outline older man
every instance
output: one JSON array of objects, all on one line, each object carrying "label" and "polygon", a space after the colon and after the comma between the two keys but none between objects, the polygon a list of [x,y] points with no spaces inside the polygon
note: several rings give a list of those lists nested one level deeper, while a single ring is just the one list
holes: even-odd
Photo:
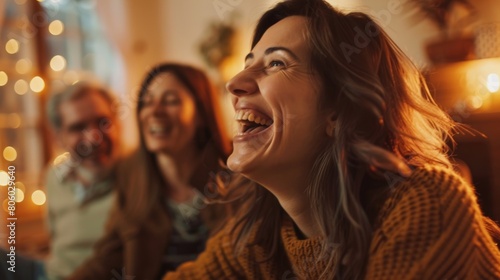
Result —
[{"label": "older man", "polygon": [[112,184],[114,173],[114,168],[119,152],[119,132],[118,123],[114,109],[114,99],[108,91],[100,86],[88,83],[80,82],[51,97],[48,104],[48,115],[57,137],[59,143],[67,152],[67,156],[52,165],[48,171],[46,181],[48,212],[48,222],[51,235],[51,253],[45,265],[46,276],[50,279],[62,279],[67,276],[82,262],[91,255],[93,243],[104,233],[104,225],[113,200]]}]

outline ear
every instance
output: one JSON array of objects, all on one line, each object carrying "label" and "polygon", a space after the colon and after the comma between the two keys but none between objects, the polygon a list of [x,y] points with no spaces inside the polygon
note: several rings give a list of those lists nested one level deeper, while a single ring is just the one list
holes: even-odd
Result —
[{"label": "ear", "polygon": [[335,127],[337,118],[337,113],[332,111],[333,112],[331,112],[327,114],[326,125],[326,133],[328,136],[333,138],[334,136]]}]

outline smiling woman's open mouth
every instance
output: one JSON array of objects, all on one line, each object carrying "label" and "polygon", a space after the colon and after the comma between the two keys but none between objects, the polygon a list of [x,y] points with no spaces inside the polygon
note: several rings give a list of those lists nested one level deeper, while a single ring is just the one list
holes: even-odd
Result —
[{"label": "smiling woman's open mouth", "polygon": [[243,110],[238,110],[235,115],[235,119],[238,121],[239,125],[238,135],[256,134],[265,130],[273,124],[273,120],[269,117],[261,113],[254,110],[247,109]]}]

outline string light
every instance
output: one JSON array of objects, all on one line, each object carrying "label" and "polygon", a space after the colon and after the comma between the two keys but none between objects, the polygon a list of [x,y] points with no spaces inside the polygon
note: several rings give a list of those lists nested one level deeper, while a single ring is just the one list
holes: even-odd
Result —
[{"label": "string light", "polygon": [[6,186],[8,183],[10,179],[10,177],[7,172],[3,171],[0,171],[0,186]]},{"label": "string light", "polygon": [[37,92],[38,93],[42,91],[45,87],[45,83],[43,79],[41,77],[37,76],[35,76],[30,82],[30,87],[33,92]]},{"label": "string light", "polygon": [[18,203],[22,202],[24,199],[24,194],[23,190],[20,189],[16,187],[15,201]]},{"label": "string light", "polygon": [[32,66],[31,63],[31,61],[27,59],[21,59],[17,61],[15,67],[16,71],[20,74],[24,74],[28,73]]},{"label": "string light", "polygon": [[53,35],[60,35],[64,30],[64,24],[59,20],[55,20],[50,23],[48,28],[49,32]]},{"label": "string light", "polygon": [[7,84],[8,80],[8,76],[4,71],[0,71],[0,86],[5,86],[3,85]]},{"label": "string light", "polygon": [[45,193],[41,190],[37,190],[32,193],[31,198],[34,204],[39,205],[43,205],[46,201],[46,197]]},{"label": "string light", "polygon": [[3,156],[5,160],[13,162],[17,157],[17,152],[14,147],[8,146],[3,150]]},{"label": "string light", "polygon": [[21,79],[17,81],[16,82],[14,85],[14,90],[18,95],[22,95],[26,94],[29,88],[29,87],[28,83],[24,80]]},{"label": "string light", "polygon": [[14,39],[9,39],[11,40],[8,40],[5,46],[6,51],[10,54],[14,54],[18,52],[19,50],[19,45],[18,41]]},{"label": "string light", "polygon": [[60,55],[57,55],[53,57],[50,62],[50,67],[55,71],[59,71],[63,70],[66,66],[66,61],[64,57]]}]

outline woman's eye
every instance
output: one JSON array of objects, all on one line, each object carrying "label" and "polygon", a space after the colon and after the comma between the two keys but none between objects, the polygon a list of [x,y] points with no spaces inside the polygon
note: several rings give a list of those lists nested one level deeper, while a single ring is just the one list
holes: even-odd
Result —
[{"label": "woman's eye", "polygon": [[163,104],[166,105],[176,105],[180,104],[180,99],[177,97],[173,96],[169,96],[163,99]]},{"label": "woman's eye", "polygon": [[277,60],[274,60],[270,62],[269,65],[270,68],[275,67],[282,67],[286,65],[281,61]]}]

